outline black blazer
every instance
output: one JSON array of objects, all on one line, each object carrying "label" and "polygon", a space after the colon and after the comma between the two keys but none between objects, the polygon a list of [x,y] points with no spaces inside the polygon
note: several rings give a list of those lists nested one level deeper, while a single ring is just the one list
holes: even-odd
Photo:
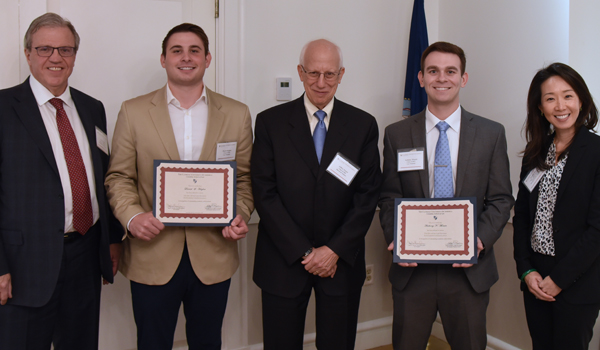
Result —
[{"label": "black blazer", "polygon": [[[568,301],[575,304],[595,303],[600,302],[600,137],[592,133],[583,126],[576,135],[570,147],[568,157],[558,189],[553,221],[556,265],[549,274],[553,281],[563,290],[560,294]],[[530,241],[536,212],[539,192],[539,183],[530,194],[523,182],[529,172],[522,168],[513,222],[514,228],[514,256],[517,266],[518,277],[528,270],[537,267],[532,264],[531,259],[533,252]],[[523,282],[521,288],[527,288]]]},{"label": "black blazer", "polygon": [[[303,255],[309,248],[326,245],[340,257],[334,278],[324,278],[319,280],[324,291],[330,295],[347,295],[352,287],[361,288],[365,277],[364,238],[372,221],[378,197],[381,178],[378,144],[378,127],[374,118],[367,113],[336,99],[323,151],[321,166],[318,161],[302,96],[293,101],[268,109],[257,116],[255,128],[255,140],[251,162],[251,174],[255,204],[260,218],[254,268],[254,281],[262,289],[272,294],[291,298],[299,295],[311,276],[301,263]],[[325,170],[339,151],[361,169],[348,187]]]},{"label": "black blazer", "polygon": [[[62,187],[51,144],[28,79],[23,84],[0,91],[0,275],[11,273],[13,298],[8,300],[11,304],[32,307],[38,307],[46,304],[54,291],[62,259],[64,240],[64,201]],[[89,141],[93,164],[97,198],[99,206],[101,231],[99,256],[102,275],[109,281],[113,281],[112,267],[109,251],[109,242],[119,242],[122,229],[110,211],[104,190],[104,179],[109,157],[96,146],[96,127],[106,133],[106,117],[102,103],[71,87],[71,94]],[[109,240],[109,226],[114,236]]]}]

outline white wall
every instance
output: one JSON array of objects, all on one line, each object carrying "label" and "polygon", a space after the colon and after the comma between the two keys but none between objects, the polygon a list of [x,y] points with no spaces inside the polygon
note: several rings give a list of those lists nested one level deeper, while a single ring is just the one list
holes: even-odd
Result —
[{"label": "white wall", "polygon": [[569,2],[562,0],[537,0],[527,1],[511,0],[487,2],[467,0],[440,1],[440,39],[455,43],[465,50],[467,57],[467,66],[466,70],[469,74],[469,81],[461,93],[461,104],[470,111],[501,123],[505,126],[506,130],[511,167],[511,180],[516,193],[521,162],[518,153],[524,149],[525,143],[520,133],[526,117],[526,98],[530,82],[535,72],[546,64],[556,61],[568,62],[569,36]]},{"label": "white wall", "polygon": [[[569,64],[582,75],[585,80],[598,107],[600,108],[600,69],[598,69],[597,58],[600,57],[600,46],[597,36],[600,31],[600,21],[597,20],[600,13],[600,2],[595,0],[571,0],[569,8],[570,29],[569,34]],[[595,130],[600,130],[598,126]]]}]

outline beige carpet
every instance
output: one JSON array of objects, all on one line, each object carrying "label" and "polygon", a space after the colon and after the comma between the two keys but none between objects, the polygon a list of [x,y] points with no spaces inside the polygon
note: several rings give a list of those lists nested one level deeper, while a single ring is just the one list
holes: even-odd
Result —
[{"label": "beige carpet", "polygon": [[[428,345],[427,350],[451,350],[450,346],[445,342],[435,337],[431,336]],[[392,345],[388,345],[386,346],[379,347],[369,350],[393,350]]]}]

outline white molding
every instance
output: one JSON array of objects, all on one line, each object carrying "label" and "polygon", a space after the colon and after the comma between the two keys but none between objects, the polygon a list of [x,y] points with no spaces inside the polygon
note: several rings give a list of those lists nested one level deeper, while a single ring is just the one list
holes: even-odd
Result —
[{"label": "white molding", "polygon": [[246,97],[245,88],[245,24],[245,12],[246,0],[240,0],[239,3],[238,32],[239,34],[239,59],[238,64],[239,82],[238,97],[240,101],[245,102],[245,95]]},{"label": "white molding", "polygon": [[[360,323],[357,325],[356,345],[356,349],[370,349],[391,343],[392,317],[383,318]],[[305,334],[303,348],[305,350],[316,350],[315,340],[316,338],[316,333],[308,333],[310,334]],[[234,350],[263,350],[263,343],[245,346]]]},{"label": "white molding", "polygon": [[224,58],[226,53],[225,48],[225,34],[226,14],[224,10],[225,6],[222,6],[219,0],[219,17],[215,19],[216,23],[215,37],[216,37],[215,49],[216,53],[216,84],[215,91],[223,95],[225,91],[225,60]]},{"label": "white molding", "polygon": [[[488,344],[487,345],[486,350],[520,350],[520,348],[515,347],[507,343],[488,334],[487,339]],[[438,316],[437,320],[434,323],[432,329],[432,335],[442,340],[447,341],[444,333],[442,324]]]},{"label": "white molding", "polygon": [[[391,343],[392,335],[392,317],[383,318],[360,323],[357,328],[356,345],[356,349],[369,349],[385,345]],[[486,350],[520,350],[520,349],[489,335],[488,336],[488,344]],[[305,334],[303,350],[316,350],[315,342],[316,333]],[[446,340],[441,322],[437,319],[432,326],[432,335],[442,340]],[[239,348],[234,350],[263,350],[263,344],[259,343]],[[173,350],[180,350],[179,348]]]}]

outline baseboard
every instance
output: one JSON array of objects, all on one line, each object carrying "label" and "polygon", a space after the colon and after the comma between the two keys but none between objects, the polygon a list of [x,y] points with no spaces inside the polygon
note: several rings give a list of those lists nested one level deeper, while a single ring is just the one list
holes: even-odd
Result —
[{"label": "baseboard", "polygon": [[181,340],[179,341],[174,342],[173,346],[173,350],[188,350],[187,340]]},{"label": "baseboard", "polygon": [[[488,344],[487,345],[486,350],[520,350],[520,349],[511,345],[488,334],[487,337]],[[434,323],[432,329],[432,335],[442,340],[446,341],[446,339],[441,322],[438,315],[438,319]]]},{"label": "baseboard", "polygon": [[[392,317],[383,318],[360,323],[357,326],[355,349],[359,350],[370,349],[381,346],[386,345],[391,343],[392,335]],[[303,350],[316,350],[315,342],[316,340],[316,333],[305,334]]]},{"label": "baseboard", "polygon": [[[360,323],[357,325],[356,345],[354,349],[359,350],[370,349],[389,344],[391,343],[392,335],[392,317],[383,318]],[[489,335],[487,336],[488,344],[486,350],[520,350],[520,349]],[[316,338],[316,333],[305,334],[304,341],[303,350],[316,350],[315,342]],[[432,328],[432,335],[445,341],[446,339],[441,322],[438,317]],[[261,343],[239,348],[233,350],[263,350],[263,344]],[[182,350],[186,347],[174,348],[174,350]]]},{"label": "baseboard", "polygon": [[[369,349],[385,345],[391,343],[392,321],[392,317],[383,318],[364,322],[357,324],[357,332],[355,349],[360,350]],[[316,350],[315,339],[316,341],[316,333],[310,333],[304,335],[304,341],[303,350]],[[263,343],[246,346],[234,350],[263,350]]]}]

